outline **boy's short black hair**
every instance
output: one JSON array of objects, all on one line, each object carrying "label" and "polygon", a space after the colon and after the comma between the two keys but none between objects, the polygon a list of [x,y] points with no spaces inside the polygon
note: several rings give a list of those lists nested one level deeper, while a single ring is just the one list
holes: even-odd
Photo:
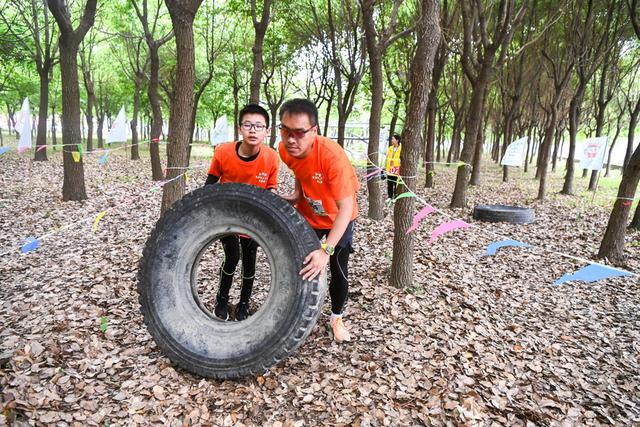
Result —
[{"label": "boy's short black hair", "polygon": [[285,113],[294,114],[307,114],[308,117],[312,126],[316,126],[318,123],[318,111],[314,103],[307,99],[301,98],[296,98],[287,101],[283,103],[279,111],[279,117],[281,121]]},{"label": "boy's short black hair", "polygon": [[400,135],[396,133],[394,133],[393,136],[398,142],[399,144],[401,140],[401,139]]},{"label": "boy's short black hair", "polygon": [[255,104],[247,104],[240,112],[238,116],[238,126],[240,126],[242,122],[243,116],[247,114],[258,114],[262,115],[265,119],[266,126],[270,128],[269,114],[266,109],[259,105]]}]

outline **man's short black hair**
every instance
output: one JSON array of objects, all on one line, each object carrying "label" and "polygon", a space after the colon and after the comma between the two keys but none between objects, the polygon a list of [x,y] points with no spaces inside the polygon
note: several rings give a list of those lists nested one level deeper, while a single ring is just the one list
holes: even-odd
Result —
[{"label": "man's short black hair", "polygon": [[318,124],[318,111],[314,103],[307,99],[301,98],[296,98],[287,101],[283,103],[279,111],[279,117],[281,121],[285,113],[294,114],[306,114],[309,118],[311,125],[314,126]]},{"label": "man's short black hair", "polygon": [[240,112],[238,116],[238,125],[239,127],[242,123],[243,116],[247,114],[258,114],[262,115],[265,119],[265,123],[268,128],[270,126],[269,115],[266,109],[259,105],[255,104],[247,104]]}]

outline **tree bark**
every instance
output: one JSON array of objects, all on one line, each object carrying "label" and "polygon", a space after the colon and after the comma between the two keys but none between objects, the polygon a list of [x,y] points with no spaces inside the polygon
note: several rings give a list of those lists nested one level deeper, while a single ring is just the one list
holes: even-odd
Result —
[{"label": "tree bark", "polygon": [[631,200],[635,198],[636,189],[640,180],[640,145],[633,153],[625,170],[617,194],[618,199],[616,200],[597,256],[601,258],[607,258],[610,262],[620,263],[624,261],[624,241],[625,231],[629,214],[632,204]]},{"label": "tree bark", "polygon": [[[439,5],[437,0],[422,0],[416,30],[417,42],[415,55],[412,62],[410,71],[411,93],[403,135],[403,149],[401,155],[401,163],[404,169],[403,174],[407,175],[403,180],[404,185],[411,191],[415,191],[416,185],[417,160],[420,153],[421,131],[423,127],[428,99],[430,76],[436,51],[440,40],[439,13]],[[414,198],[404,198],[396,202],[394,210],[394,230],[393,261],[391,269],[391,284],[396,287],[401,288],[413,285],[413,234],[405,234],[411,223],[415,202]]]},{"label": "tree bark", "polygon": [[636,103],[634,110],[630,112],[629,128],[628,129],[627,145],[625,153],[625,157],[623,165],[623,171],[627,166],[633,153],[634,145],[635,129],[638,123],[638,119],[640,115],[640,96]]},{"label": "tree bark", "polygon": [[[191,138],[191,115],[194,103],[193,90],[195,79],[195,56],[193,26],[194,18],[203,0],[164,0],[170,14],[175,36],[177,60],[175,86],[171,103],[169,125],[169,135],[167,143],[167,179],[175,178],[183,173],[188,161],[187,152]],[[185,194],[185,180],[183,175],[181,178],[172,181],[163,186],[163,194],[161,212],[163,213],[174,203]]]},{"label": "tree bark", "polygon": [[250,83],[250,98],[249,102],[253,104],[258,104],[260,100],[260,84],[263,66],[263,59],[262,54],[265,35],[270,21],[270,12],[272,0],[263,0],[263,8],[260,21],[257,20],[256,0],[251,0],[251,7],[252,19],[255,32],[255,36],[252,49],[253,59],[253,65]]},{"label": "tree bark", "polygon": [[539,178],[540,180],[537,198],[539,200],[544,200],[546,193],[546,185],[547,171],[554,132],[556,131],[557,109],[555,105],[552,108],[551,114],[546,132],[544,140],[541,144],[539,157],[540,161],[539,168]]},{"label": "tree bark", "polygon": [[89,69],[90,65],[86,63],[86,68],[83,72],[83,76],[86,90],[87,94],[87,104],[85,114],[86,119],[87,123],[87,151],[89,152],[93,151],[93,112],[96,100],[93,83]]},{"label": "tree bark", "polygon": [[482,107],[484,100],[485,87],[487,84],[487,76],[481,75],[478,79],[473,89],[471,101],[467,118],[467,122],[465,131],[464,142],[460,156],[460,160],[466,164],[458,166],[454,191],[452,197],[451,208],[462,208],[466,206],[466,195],[471,169],[471,165],[475,151],[475,147],[477,140],[477,136],[482,116]]},{"label": "tree bark", "polygon": [[[499,156],[499,162],[505,154],[509,144],[511,143],[513,122],[511,115],[508,114],[505,120],[502,149]],[[503,167],[503,175],[502,182],[508,182],[509,176],[509,168],[506,164]]]},{"label": "tree bark", "polygon": [[434,188],[434,181],[433,176],[435,172],[434,158],[434,154],[436,118],[437,103],[436,98],[436,91],[432,88],[429,95],[427,110],[427,128],[425,154],[425,188]]},{"label": "tree bark", "polygon": [[[372,90],[369,124],[369,138],[367,152],[367,173],[377,166],[379,162],[378,156],[383,98],[383,75],[382,56],[386,50],[391,32],[395,27],[395,21],[393,17],[389,28],[380,37],[376,31],[374,19],[375,7],[375,0],[364,0],[362,4],[363,23],[365,35],[365,41],[369,59]],[[375,177],[367,181],[368,199],[368,217],[374,220],[379,220],[383,218],[383,206],[379,183],[379,178]],[[394,4],[393,14],[395,18],[400,1]],[[339,140],[341,140],[339,126]]]},{"label": "tree bark", "polygon": [[142,81],[141,77],[136,76],[134,83],[134,88],[133,107],[132,118],[130,124],[132,135],[131,160],[140,160],[139,151],[138,121],[139,111],[140,97]]},{"label": "tree bark", "polygon": [[159,142],[161,138],[163,127],[162,111],[160,101],[158,94],[160,62],[159,57],[159,50],[162,45],[172,38],[173,34],[171,32],[159,39],[155,40],[151,28],[155,29],[157,20],[159,14],[155,14],[156,21],[149,25],[147,4],[146,0],[142,0],[142,11],[138,8],[137,0],[130,0],[143,27],[145,40],[148,48],[150,68],[149,83],[147,89],[147,93],[152,113],[150,132],[150,143],[149,147],[152,172],[152,180],[157,181],[164,179],[160,158]]},{"label": "tree bark", "polygon": [[87,199],[84,176],[83,161],[81,157],[77,163],[74,159],[73,152],[78,152],[78,145],[81,144],[80,131],[81,110],[80,109],[77,55],[80,43],[94,22],[97,0],[88,0],[85,6],[84,11],[77,28],[73,29],[69,10],[64,0],[47,0],[48,7],[54,16],[60,29],[59,47],[60,51],[60,63],[62,91],[63,161],[64,174],[63,183],[63,201]]},{"label": "tree bark", "polygon": [[34,161],[47,161],[46,145],[47,123],[48,103],[49,81],[49,72],[47,69],[46,74],[39,73],[40,83],[39,115],[38,118],[38,128],[36,140],[36,149],[34,155]]},{"label": "tree bark", "polygon": [[637,203],[635,211],[631,222],[629,226],[629,229],[638,230],[640,230],[640,203]]}]

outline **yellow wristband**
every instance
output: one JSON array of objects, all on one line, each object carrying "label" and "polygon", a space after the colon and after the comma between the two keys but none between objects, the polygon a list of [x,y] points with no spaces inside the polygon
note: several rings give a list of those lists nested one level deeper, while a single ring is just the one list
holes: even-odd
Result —
[{"label": "yellow wristband", "polygon": [[335,248],[325,243],[324,242],[321,246],[321,247],[328,255],[333,256],[335,252]]}]

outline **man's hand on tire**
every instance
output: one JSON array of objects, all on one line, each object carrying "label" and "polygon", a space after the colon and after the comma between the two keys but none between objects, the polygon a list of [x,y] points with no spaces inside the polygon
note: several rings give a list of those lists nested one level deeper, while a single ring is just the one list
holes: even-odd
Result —
[{"label": "man's hand on tire", "polygon": [[329,261],[330,256],[322,249],[317,249],[308,255],[303,262],[305,266],[299,273],[303,278],[305,280],[312,280],[325,269]]}]

